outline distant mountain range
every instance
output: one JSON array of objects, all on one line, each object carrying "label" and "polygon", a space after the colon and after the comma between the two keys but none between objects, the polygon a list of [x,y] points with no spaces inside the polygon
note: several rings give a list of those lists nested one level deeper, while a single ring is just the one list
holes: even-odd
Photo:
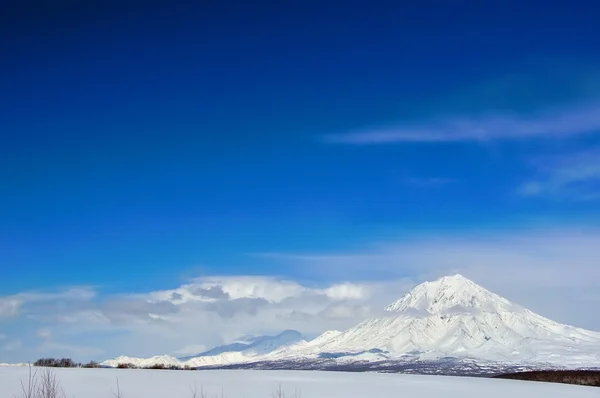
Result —
[{"label": "distant mountain range", "polygon": [[142,367],[158,364],[199,367],[219,367],[236,365],[269,363],[276,368],[278,363],[301,364],[306,367],[313,363],[347,365],[398,363],[414,361],[447,361],[452,358],[460,361],[534,366],[539,365],[581,367],[600,367],[600,333],[560,324],[536,314],[491,292],[460,275],[454,275],[421,284],[385,308],[386,316],[366,320],[345,331],[328,331],[313,340],[307,341],[296,331],[286,331],[276,336],[263,336],[215,348],[193,357],[179,358],[160,356],[146,359],[123,357],[103,362],[102,365],[113,367],[126,362]]},{"label": "distant mountain range", "polygon": [[219,346],[194,356],[183,357],[178,359],[183,362],[200,357],[208,357],[217,356],[228,353],[238,352],[248,356],[267,354],[283,347],[303,341],[303,335],[294,330],[287,330],[275,336],[260,336],[248,337],[240,341],[227,345]]}]

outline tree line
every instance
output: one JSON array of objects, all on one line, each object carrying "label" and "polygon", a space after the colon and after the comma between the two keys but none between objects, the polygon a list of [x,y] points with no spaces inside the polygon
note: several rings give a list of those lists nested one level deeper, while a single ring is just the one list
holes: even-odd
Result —
[{"label": "tree line", "polygon": [[[36,367],[57,368],[101,368],[100,364],[94,361],[86,363],[79,363],[74,361],[70,358],[40,358],[32,364]],[[119,369],[149,369],[172,370],[195,370],[195,368],[188,365],[183,366],[171,365],[157,364],[145,367],[139,367],[129,363],[125,364],[120,364],[116,367]]]},{"label": "tree line", "polygon": [[100,364],[94,361],[91,361],[87,363],[78,363],[74,361],[70,358],[41,358],[34,362],[33,366],[39,367],[62,368],[99,368]]}]

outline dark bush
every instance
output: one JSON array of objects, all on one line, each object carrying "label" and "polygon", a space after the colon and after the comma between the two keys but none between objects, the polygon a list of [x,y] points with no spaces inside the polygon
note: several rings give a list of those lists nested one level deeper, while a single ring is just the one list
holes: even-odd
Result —
[{"label": "dark bush", "polygon": [[130,363],[125,363],[127,364],[120,364],[116,367],[119,369],[134,369],[138,368],[134,365]]},{"label": "dark bush", "polygon": [[506,374],[494,376],[496,378],[519,380],[533,381],[548,382],[600,387],[600,371],[578,370],[563,371],[557,370],[543,370],[541,371],[534,371]]},{"label": "dark bush", "polygon": [[43,367],[50,367],[73,368],[78,367],[81,365],[75,362],[69,358],[55,359],[57,358],[43,358],[34,362],[34,366]]},{"label": "dark bush", "polygon": [[186,370],[190,369],[189,366],[183,367],[176,365],[167,365],[169,366],[162,364],[156,364],[148,367],[144,367],[144,369],[164,370]]},{"label": "dark bush", "polygon": [[99,368],[100,366],[97,362],[93,361],[90,362],[85,364],[82,364],[81,367],[83,368]]}]

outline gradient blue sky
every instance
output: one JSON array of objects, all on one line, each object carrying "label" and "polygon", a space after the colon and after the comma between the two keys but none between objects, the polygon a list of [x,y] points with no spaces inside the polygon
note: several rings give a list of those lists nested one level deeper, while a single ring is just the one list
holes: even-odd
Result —
[{"label": "gradient blue sky", "polygon": [[[248,333],[272,332],[284,325],[303,330],[303,323],[282,324],[267,304],[311,293],[317,302],[306,312],[324,319],[317,327],[344,327],[364,315],[358,308],[351,317],[328,316],[331,306],[349,305],[367,309],[380,304],[371,293],[395,280],[388,297],[399,296],[410,283],[457,269],[561,320],[599,328],[584,312],[571,312],[572,305],[596,307],[600,299],[588,278],[567,281],[566,272],[595,272],[600,216],[600,97],[599,8],[592,2],[421,2],[413,5],[390,2],[252,2],[203,2],[199,5],[150,1],[66,2],[14,1],[0,17],[1,90],[0,199],[0,361],[21,361],[47,354],[103,359],[126,347],[138,355],[188,352]],[[226,306],[242,304],[245,323],[234,318],[230,309],[187,308],[185,313],[226,319],[205,335],[179,336],[157,348],[139,336],[151,328],[138,323],[156,321],[156,311],[145,308],[150,294],[191,285],[220,287]],[[534,300],[532,282],[550,274],[538,287],[573,299],[572,290],[588,292],[577,301],[563,303],[563,312]],[[520,290],[489,275],[504,275],[511,266],[516,273],[529,270]],[[74,330],[70,325],[83,314],[101,320],[102,326]],[[155,334],[173,333],[174,320],[165,315]],[[494,260],[527,246],[527,254],[499,262]],[[289,296],[266,297],[273,286],[289,289]],[[431,257],[432,252],[453,246],[450,257]],[[181,315],[184,311],[171,301],[167,314]],[[122,310],[122,299],[135,308],[135,315]],[[541,255],[537,247],[555,249],[557,253]],[[319,333],[313,321],[306,333]],[[301,310],[292,305],[285,316]]]}]

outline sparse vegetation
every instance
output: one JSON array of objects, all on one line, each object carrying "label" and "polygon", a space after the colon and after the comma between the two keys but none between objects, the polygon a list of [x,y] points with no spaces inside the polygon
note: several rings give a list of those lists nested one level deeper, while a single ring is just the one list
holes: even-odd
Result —
[{"label": "sparse vegetation", "polygon": [[530,381],[547,382],[600,387],[600,371],[576,370],[563,371],[559,370],[545,370],[541,371],[532,371],[498,375],[493,377],[497,378]]},{"label": "sparse vegetation", "polygon": [[46,368],[41,372],[38,391],[38,398],[66,398],[66,395],[56,377],[54,370],[50,368]]},{"label": "sparse vegetation", "polygon": [[29,366],[28,378],[26,382],[21,381],[21,388],[22,392],[20,396],[16,396],[15,398],[66,398],[66,395],[59,382],[56,377],[54,370],[48,367],[44,368],[39,374],[37,370],[33,370],[32,366]]}]

